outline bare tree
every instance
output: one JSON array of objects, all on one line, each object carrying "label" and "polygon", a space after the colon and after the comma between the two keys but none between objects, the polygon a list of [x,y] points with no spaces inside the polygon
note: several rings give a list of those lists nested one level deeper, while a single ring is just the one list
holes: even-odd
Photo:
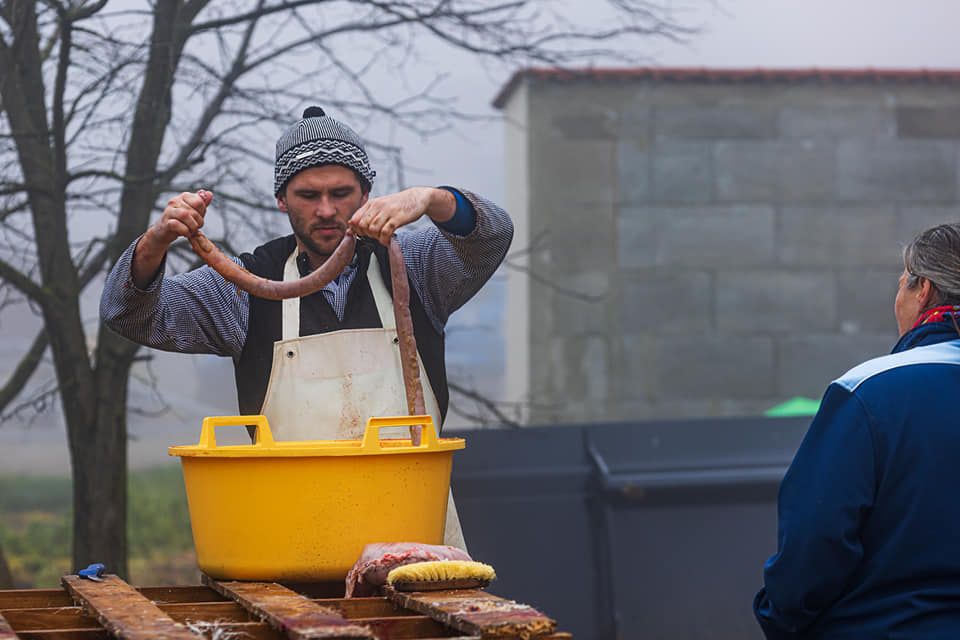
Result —
[{"label": "bare tree", "polygon": [[430,87],[399,103],[383,103],[365,76],[384,57],[414,54],[423,38],[505,64],[532,63],[560,65],[592,61],[612,54],[611,41],[652,36],[673,38],[685,33],[661,6],[647,0],[605,0],[613,19],[607,29],[567,24],[552,2],[537,0],[154,0],[150,2],[94,0],[0,0],[0,154],[5,168],[0,178],[0,310],[29,304],[43,323],[0,390],[0,414],[9,415],[11,407],[31,407],[28,382],[49,351],[57,386],[38,391],[46,400],[58,394],[67,429],[74,488],[73,559],[76,566],[99,560],[121,575],[126,574],[127,391],[138,348],[96,323],[86,324],[80,310],[83,293],[147,227],[151,215],[172,192],[214,185],[221,214],[271,210],[270,195],[252,189],[250,175],[268,165],[278,123],[289,122],[292,111],[322,95],[359,124],[383,117],[422,133],[449,125],[458,114],[450,104],[434,98]]}]

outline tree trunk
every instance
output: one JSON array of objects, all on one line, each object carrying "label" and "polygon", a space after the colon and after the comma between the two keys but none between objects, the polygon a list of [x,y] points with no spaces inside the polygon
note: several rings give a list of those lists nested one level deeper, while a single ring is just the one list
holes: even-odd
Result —
[{"label": "tree trunk", "polygon": [[73,471],[74,531],[73,560],[75,570],[96,562],[105,564],[108,572],[127,577],[127,431],[126,414],[129,371],[135,349],[123,344],[114,336],[107,336],[101,331],[100,339],[112,341],[117,349],[107,348],[100,353],[115,351],[124,353],[109,353],[95,374],[96,388],[94,419],[90,425],[70,424],[70,452]]},{"label": "tree trunk", "polygon": [[[80,399],[95,403],[91,424],[72,424],[68,415],[68,430],[74,481],[74,562],[78,569],[92,562],[103,562],[109,571],[122,576],[127,576],[126,514],[127,510],[127,429],[126,416],[129,373],[137,347],[101,326],[97,344],[95,379],[96,399]],[[160,0],[155,4],[153,30],[141,93],[134,114],[125,172],[128,181],[123,190],[111,256],[111,264],[133,239],[146,228],[155,202],[154,182],[163,138],[171,116],[172,85],[183,43],[181,34],[177,34],[178,14],[182,4],[177,0]],[[87,518],[84,514],[97,514],[97,519]],[[102,467],[97,463],[108,460],[108,466]]]},{"label": "tree trunk", "polygon": [[81,445],[70,448],[73,471],[73,502],[74,506],[73,529],[73,557],[74,571],[96,562],[105,564],[108,572],[127,577],[126,538],[127,459],[125,423],[111,425],[99,420],[93,427],[95,433]]},{"label": "tree trunk", "polygon": [[13,588],[13,578],[4,554],[2,547],[0,547],[0,588]]}]

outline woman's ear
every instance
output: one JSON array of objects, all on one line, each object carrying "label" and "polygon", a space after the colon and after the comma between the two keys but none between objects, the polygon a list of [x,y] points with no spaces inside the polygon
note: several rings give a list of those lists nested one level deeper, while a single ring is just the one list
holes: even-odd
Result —
[{"label": "woman's ear", "polygon": [[936,290],[929,279],[921,277],[917,287],[917,293],[919,305],[921,310],[936,306],[938,296]]}]

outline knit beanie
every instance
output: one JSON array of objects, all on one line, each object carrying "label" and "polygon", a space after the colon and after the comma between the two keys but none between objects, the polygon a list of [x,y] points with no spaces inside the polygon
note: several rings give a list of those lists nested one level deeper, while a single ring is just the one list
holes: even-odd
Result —
[{"label": "knit beanie", "polygon": [[304,111],[302,119],[292,125],[281,135],[276,144],[276,155],[274,192],[277,197],[289,180],[297,173],[309,167],[331,164],[341,165],[355,170],[371,187],[376,173],[371,167],[362,140],[354,131],[342,123],[326,115],[321,107],[311,106]]}]

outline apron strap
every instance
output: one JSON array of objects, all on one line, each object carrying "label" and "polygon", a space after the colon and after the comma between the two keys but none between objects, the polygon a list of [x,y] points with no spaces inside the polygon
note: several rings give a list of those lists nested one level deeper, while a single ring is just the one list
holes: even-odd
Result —
[{"label": "apron strap", "polygon": [[[281,339],[284,341],[300,337],[300,297],[295,297],[282,300],[282,332]],[[283,281],[293,281],[300,277],[296,262],[298,251],[295,248],[286,261],[284,266]]]},{"label": "apron strap", "polygon": [[396,320],[393,305],[392,298],[387,290],[384,282],[381,273],[376,255],[371,253],[370,258],[370,262],[367,274],[368,281],[370,285],[383,328],[389,330],[396,330]]}]

